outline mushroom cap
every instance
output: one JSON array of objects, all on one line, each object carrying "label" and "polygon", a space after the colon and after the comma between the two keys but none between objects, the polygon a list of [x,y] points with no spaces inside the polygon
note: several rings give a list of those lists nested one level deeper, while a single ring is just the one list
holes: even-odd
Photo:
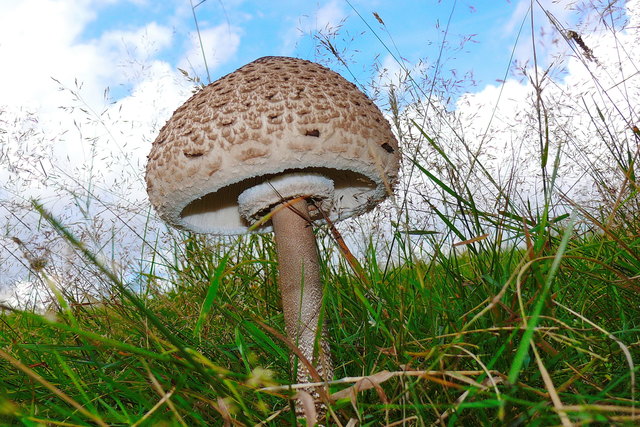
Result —
[{"label": "mushroom cap", "polygon": [[[365,212],[385,198],[397,180],[399,161],[398,144],[389,124],[375,104],[354,85],[328,68],[306,60],[284,57],[263,57],[240,68],[203,88],[178,108],[161,130],[152,147],[146,169],[147,190],[151,202],[162,219],[176,227],[196,232],[229,235],[247,232],[250,222],[239,213],[238,196],[247,189],[285,174],[307,174],[320,175],[334,182],[334,198],[326,215],[335,221]],[[268,223],[255,231],[270,231],[272,226]]]}]

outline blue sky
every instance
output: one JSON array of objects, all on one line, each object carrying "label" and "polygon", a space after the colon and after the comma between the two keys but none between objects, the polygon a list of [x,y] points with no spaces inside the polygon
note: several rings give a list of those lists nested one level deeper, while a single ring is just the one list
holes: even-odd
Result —
[{"label": "blue sky", "polygon": [[[207,82],[206,73],[189,0],[0,0],[0,123],[13,133],[4,137],[20,156],[23,127],[47,140],[45,160],[54,168],[74,169],[70,180],[80,182],[98,171],[112,184],[128,173],[139,183],[135,194],[146,203],[142,174],[150,146],[160,127],[190,95],[194,85],[178,71],[179,67]],[[322,62],[368,91],[370,81],[376,81],[378,86],[397,81],[398,59],[417,81],[425,75],[432,79],[436,63],[440,78],[450,78],[454,69],[462,87],[441,101],[453,109],[459,109],[458,101],[466,91],[478,94],[472,105],[491,105],[496,99],[501,79],[515,80],[507,95],[520,100],[528,91],[526,79],[509,74],[511,58],[525,64],[531,57],[531,33],[535,34],[539,63],[543,68],[552,54],[568,47],[550,27],[542,9],[549,11],[564,27],[574,28],[577,14],[570,7],[575,1],[535,0],[333,0],[313,1],[291,0],[205,0],[195,8],[212,81],[263,55],[287,55]],[[13,192],[20,197],[37,197],[63,205],[67,203],[46,182],[38,191],[32,185]],[[317,39],[318,34],[332,34],[331,41],[346,61],[348,69],[332,57]],[[533,32],[530,25],[528,12],[532,2],[535,6]],[[114,163],[98,163],[87,172],[97,155]],[[0,168],[0,180],[13,178],[10,171]],[[378,100],[384,110],[384,91]]]},{"label": "blue sky", "polygon": [[[366,82],[371,74],[371,65],[378,54],[382,60],[389,54],[376,35],[391,49],[413,65],[422,59],[435,62],[449,25],[446,41],[449,45],[444,57],[444,71],[455,69],[461,75],[470,70],[479,87],[492,83],[504,76],[516,38],[520,20],[524,19],[523,7],[528,1],[489,0],[427,1],[406,0],[392,1],[321,1],[280,0],[270,1],[207,0],[195,7],[201,32],[216,31],[215,36],[204,41],[211,76],[213,80],[260,56],[271,55],[287,55],[322,61],[317,52],[317,41],[312,38],[314,31],[331,28],[339,31],[334,41],[338,48],[347,50],[351,73],[339,69],[348,79]],[[155,48],[155,58],[177,66],[186,64],[181,60],[192,45],[195,26],[188,0],[159,2],[137,1],[117,1],[99,2],[94,5],[94,17],[77,36],[78,43],[91,43],[109,33],[134,31],[152,23],[171,31],[171,42]],[[204,68],[196,65],[194,72],[206,80]],[[190,59],[194,65],[201,63],[198,50]],[[385,22],[384,28],[375,18],[374,12]],[[116,96],[123,92],[112,86],[112,94]]]},{"label": "blue sky", "polygon": [[[398,67],[387,48],[410,69],[422,64],[435,65],[444,41],[446,48],[440,64],[441,77],[453,70],[469,84],[467,72],[472,72],[476,87],[468,85],[467,90],[478,91],[504,77],[512,51],[518,60],[525,61],[530,57],[530,34],[525,31],[516,47],[518,31],[530,5],[531,0],[336,0],[314,1],[290,0],[206,0],[197,6],[196,11],[212,81],[259,57],[269,55],[287,55],[323,62],[328,59],[326,50],[318,49],[317,33],[337,30],[333,41],[348,63],[349,71],[335,61],[325,63],[351,80],[363,85],[377,76],[372,69],[376,62],[394,73]],[[15,1],[0,1],[0,56],[9,66],[0,67],[0,91],[3,105],[18,105],[47,110],[63,105],[55,79],[67,87],[82,83],[85,101],[98,106],[105,88],[109,88],[112,102],[132,93],[142,82],[185,69],[207,81],[189,0],[25,0]],[[551,0],[538,0],[565,25],[575,16],[565,7],[570,1],[557,3]],[[535,32],[551,35],[548,22],[537,6]],[[374,13],[384,21],[384,27],[379,23]],[[541,60],[548,52],[539,52]]]}]

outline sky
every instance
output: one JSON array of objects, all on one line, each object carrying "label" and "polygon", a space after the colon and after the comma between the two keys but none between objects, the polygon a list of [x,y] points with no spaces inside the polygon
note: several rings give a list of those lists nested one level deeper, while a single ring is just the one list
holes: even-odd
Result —
[{"label": "sky", "polygon": [[[523,20],[527,16],[530,0],[483,0],[479,1],[353,0],[306,1],[292,0],[209,0],[202,2],[183,0],[152,1],[148,0],[0,0],[0,105],[6,127],[24,137],[27,129],[52,142],[45,148],[49,154],[37,164],[52,162],[59,167],[67,161],[72,169],[85,169],[83,177],[100,170],[114,183],[121,167],[139,175],[154,136],[167,118],[191,93],[194,79],[208,83],[263,55],[286,55],[317,61],[330,66],[369,93],[369,81],[393,81],[401,69],[418,70],[438,65],[440,75],[454,75],[465,86],[463,90],[478,92],[506,77],[512,60],[527,61],[526,34],[518,34]],[[62,202],[53,191],[33,186],[18,191],[22,196]],[[574,16],[557,2],[545,1],[545,5],[561,22]],[[320,41],[328,40],[336,47],[345,63],[336,62]],[[535,16],[543,33],[550,34],[547,21],[538,10]],[[95,161],[97,151],[116,162]],[[0,170],[0,179],[11,180],[10,172]],[[193,4],[201,37],[195,28]],[[36,138],[30,137],[26,144],[34,147]],[[16,151],[17,142],[10,143]]]},{"label": "sky", "polygon": [[[323,63],[352,81],[380,103],[385,97],[371,91],[370,82],[377,82],[379,87],[397,81],[401,68],[429,75],[437,65],[440,75],[458,80],[460,87],[446,103],[476,124],[480,135],[489,120],[514,121],[515,106],[531,91],[526,78],[514,72],[513,63],[531,68],[532,36],[536,39],[539,68],[553,63],[556,54],[572,52],[551,27],[544,9],[566,29],[587,27],[574,7],[582,2],[539,0],[530,16],[531,0],[339,0],[317,1],[287,0],[192,0],[0,0],[0,183],[0,218],[6,219],[0,239],[0,259],[19,263],[21,248],[12,243],[13,236],[26,240],[37,233],[37,214],[13,211],[9,206],[16,201],[27,207],[31,197],[41,200],[50,209],[69,221],[91,220],[97,247],[103,247],[97,232],[138,234],[140,230],[128,224],[143,221],[149,210],[144,183],[144,167],[153,139],[174,110],[191,95],[195,79],[206,84],[260,57],[271,55],[293,56]],[[561,82],[581,88],[585,74],[577,60],[559,70]],[[505,109],[487,115],[467,113],[493,101],[506,91]],[[341,64],[325,49],[328,40],[345,61]],[[590,44],[601,35],[583,33]],[[124,211],[112,212],[109,205],[117,204]],[[194,22],[195,10],[202,46]],[[100,194],[99,202],[89,195]],[[203,50],[208,68],[204,67]]]},{"label": "sky", "polygon": [[[195,9],[211,79],[216,79],[261,56],[274,55],[294,56],[312,60],[320,59],[312,34],[320,30],[339,31],[335,44],[350,51],[346,58],[352,65],[353,76],[346,72],[344,77],[366,81],[371,64],[379,54],[382,64],[393,64],[382,42],[412,65],[425,58],[435,59],[447,28],[447,42],[455,48],[466,39],[470,40],[450,57],[445,65],[464,71],[472,71],[479,87],[504,77],[519,26],[530,1],[514,0],[446,1],[426,0],[323,1],[277,0],[273,1],[209,0],[202,3],[179,0],[158,1],[143,0],[3,0],[0,4],[0,53],[6,65],[0,72],[0,89],[3,104],[36,106],[46,109],[55,108],[66,101],[58,92],[54,78],[67,87],[82,82],[85,95],[91,103],[99,103],[106,87],[110,89],[109,100],[116,101],[129,94],[146,81],[183,69],[207,82],[207,77],[197,36],[191,4],[197,5]],[[547,7],[562,19],[570,14],[553,2],[547,0]],[[373,13],[386,24],[383,28]]]}]

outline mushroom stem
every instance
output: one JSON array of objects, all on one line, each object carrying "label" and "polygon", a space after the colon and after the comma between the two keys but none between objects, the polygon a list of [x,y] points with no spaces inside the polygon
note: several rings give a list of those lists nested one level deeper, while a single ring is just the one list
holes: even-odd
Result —
[{"label": "mushroom stem", "polygon": [[[277,208],[271,219],[275,235],[276,247],[279,266],[279,284],[287,333],[306,359],[311,362],[322,378],[328,381],[332,379],[333,373],[325,323],[322,328],[317,355],[314,358],[314,344],[318,336],[319,320],[322,303],[323,291],[318,262],[318,252],[306,201],[301,200],[285,207]],[[297,381],[305,384],[311,380],[309,371],[303,363],[297,363]]]}]

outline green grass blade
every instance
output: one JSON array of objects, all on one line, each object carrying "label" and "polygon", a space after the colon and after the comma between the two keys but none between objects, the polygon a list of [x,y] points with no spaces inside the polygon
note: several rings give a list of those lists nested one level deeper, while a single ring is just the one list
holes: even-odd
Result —
[{"label": "green grass blade", "polygon": [[205,299],[202,304],[200,312],[193,334],[197,337],[199,335],[205,320],[212,307],[217,295],[221,280],[224,275],[227,262],[229,258],[229,254],[225,254],[225,256],[221,259],[219,264],[216,268],[210,282]]},{"label": "green grass blade", "polygon": [[447,193],[455,198],[461,204],[469,207],[471,206],[469,202],[448,186],[416,161],[411,159],[412,163],[431,180],[439,187]]},{"label": "green grass blade", "polygon": [[561,262],[569,241],[573,233],[573,228],[576,217],[576,211],[573,211],[558,249],[548,273],[546,279],[543,289],[537,299],[536,304],[527,322],[527,326],[517,350],[508,374],[508,379],[511,384],[515,384],[529,351],[529,348],[532,343],[532,338],[539,321],[541,313]]}]

